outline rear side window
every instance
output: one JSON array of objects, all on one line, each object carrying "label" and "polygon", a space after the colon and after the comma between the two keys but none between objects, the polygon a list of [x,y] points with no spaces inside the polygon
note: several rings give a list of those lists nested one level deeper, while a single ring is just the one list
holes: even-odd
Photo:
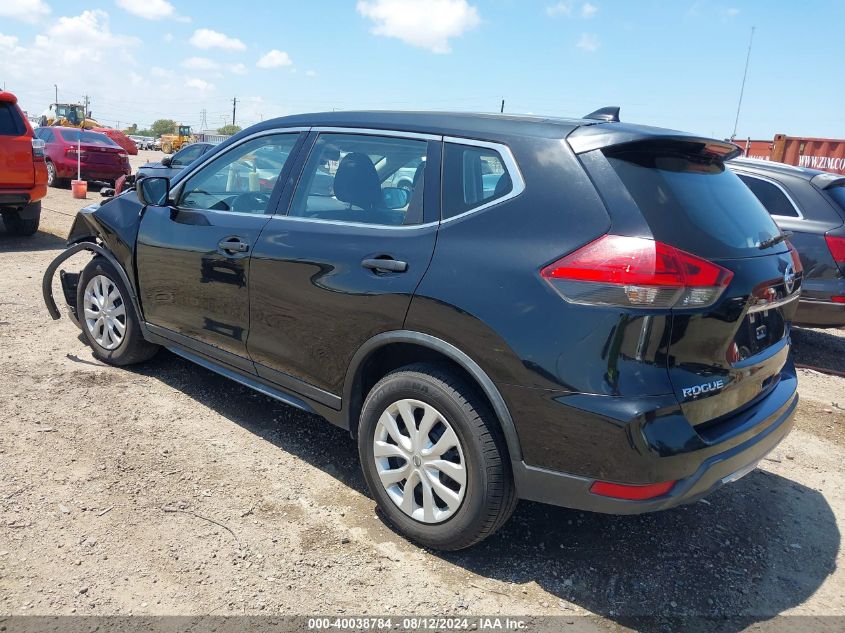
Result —
[{"label": "rear side window", "polygon": [[780,234],[779,229],[756,197],[742,181],[719,160],[693,154],[675,153],[670,150],[644,150],[623,151],[607,155],[608,160],[644,216],[655,238],[690,252],[712,258],[744,257],[766,255],[776,251],[771,249],[763,251],[757,247],[761,242]]},{"label": "rear side window", "polygon": [[5,103],[0,103],[0,135],[7,136],[19,136],[25,134],[26,129],[17,109],[13,104]]},{"label": "rear side window", "polygon": [[762,179],[751,176],[739,175],[739,177],[749,188],[760,201],[766,209],[771,215],[795,217],[799,217],[799,214],[784,192],[777,185]]},{"label": "rear side window", "polygon": [[443,196],[442,207],[443,219],[451,218],[502,198],[513,191],[512,179],[506,168],[500,153],[490,148],[452,143],[446,143],[445,148],[443,168]]}]

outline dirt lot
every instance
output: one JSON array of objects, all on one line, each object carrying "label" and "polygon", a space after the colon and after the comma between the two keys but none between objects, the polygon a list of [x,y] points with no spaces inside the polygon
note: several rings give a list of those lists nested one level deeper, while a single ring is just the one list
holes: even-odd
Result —
[{"label": "dirt lot", "polygon": [[[165,352],[138,368],[114,369],[94,360],[69,319],[51,322],[40,298],[41,273],[62,246],[78,203],[67,190],[52,190],[44,204],[43,230],[33,238],[13,238],[0,229],[0,614],[472,614],[597,615],[590,622],[599,629],[634,626],[638,615],[743,615],[748,625],[781,613],[845,616],[845,574],[840,543],[845,517],[845,379],[801,369],[801,399],[795,432],[754,473],[692,506],[640,517],[611,517],[523,502],[502,532],[470,551],[445,555],[421,550],[396,535],[379,520],[359,474],[354,445],[347,434],[327,423],[248,390]],[[845,370],[845,331],[804,330],[795,333],[798,362]]]}]

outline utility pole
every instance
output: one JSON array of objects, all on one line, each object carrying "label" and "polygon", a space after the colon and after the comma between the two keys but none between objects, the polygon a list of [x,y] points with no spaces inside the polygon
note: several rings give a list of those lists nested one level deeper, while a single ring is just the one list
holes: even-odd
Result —
[{"label": "utility pole", "polygon": [[736,137],[737,130],[744,90],[749,65],[755,27],[752,25],[748,48],[746,62],[741,87],[733,132],[731,136],[731,141]]},{"label": "utility pole", "polygon": [[208,129],[207,116],[207,111],[205,108],[201,110],[201,128],[203,131],[207,129]]},{"label": "utility pole", "polygon": [[236,111],[237,97],[233,98],[233,103],[232,122],[232,126],[236,125]]},{"label": "utility pole", "polygon": [[503,113],[504,111],[505,101],[503,98],[501,102],[500,113]]}]

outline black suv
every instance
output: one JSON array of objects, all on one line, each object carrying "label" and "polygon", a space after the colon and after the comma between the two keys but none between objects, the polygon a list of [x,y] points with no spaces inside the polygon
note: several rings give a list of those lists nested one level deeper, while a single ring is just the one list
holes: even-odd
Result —
[{"label": "black suv", "polygon": [[[354,112],[290,116],[255,125],[215,148],[172,180],[144,177],[135,190],[80,211],[69,236],[70,247],[51,264],[44,276],[44,298],[54,319],[60,317],[49,288],[60,262],[84,248],[97,254],[79,275],[62,271],[64,295],[96,357],[115,366],[144,361],[162,347],[291,405],[322,415],[356,437],[364,475],[375,500],[393,526],[420,544],[443,549],[466,548],[500,528],[520,498],[609,513],[639,513],[688,503],[745,474],[788,433],[797,402],[796,377],[790,355],[790,324],[801,285],[801,265],[794,251],[755,196],[724,164],[739,149],[721,141],[619,122],[615,112],[600,112],[585,120],[440,113]],[[392,187],[397,171],[413,169],[410,187]]]},{"label": "black suv", "polygon": [[749,187],[772,216],[780,228],[791,233],[790,241],[799,252],[804,271],[802,294],[794,320],[796,325],[812,327],[845,327],[845,176],[773,162],[743,158],[730,161],[729,166]]}]

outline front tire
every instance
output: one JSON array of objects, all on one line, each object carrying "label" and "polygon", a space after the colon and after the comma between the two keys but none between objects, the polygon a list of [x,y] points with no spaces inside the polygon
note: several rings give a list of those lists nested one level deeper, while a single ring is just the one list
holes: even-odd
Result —
[{"label": "front tire", "polygon": [[108,364],[122,366],[142,362],[153,357],[160,347],[144,340],[140,328],[140,320],[133,307],[128,290],[123,283],[115,267],[106,258],[98,256],[91,260],[80,275],[77,291],[77,315],[82,332],[95,357]]},{"label": "front tire", "polygon": [[415,364],[391,372],[376,384],[367,397],[362,409],[358,434],[359,455],[367,484],[384,516],[403,535],[423,546],[441,550],[458,550],[472,546],[497,531],[511,515],[517,502],[506,445],[496,419],[474,387],[448,369],[433,365]]}]

